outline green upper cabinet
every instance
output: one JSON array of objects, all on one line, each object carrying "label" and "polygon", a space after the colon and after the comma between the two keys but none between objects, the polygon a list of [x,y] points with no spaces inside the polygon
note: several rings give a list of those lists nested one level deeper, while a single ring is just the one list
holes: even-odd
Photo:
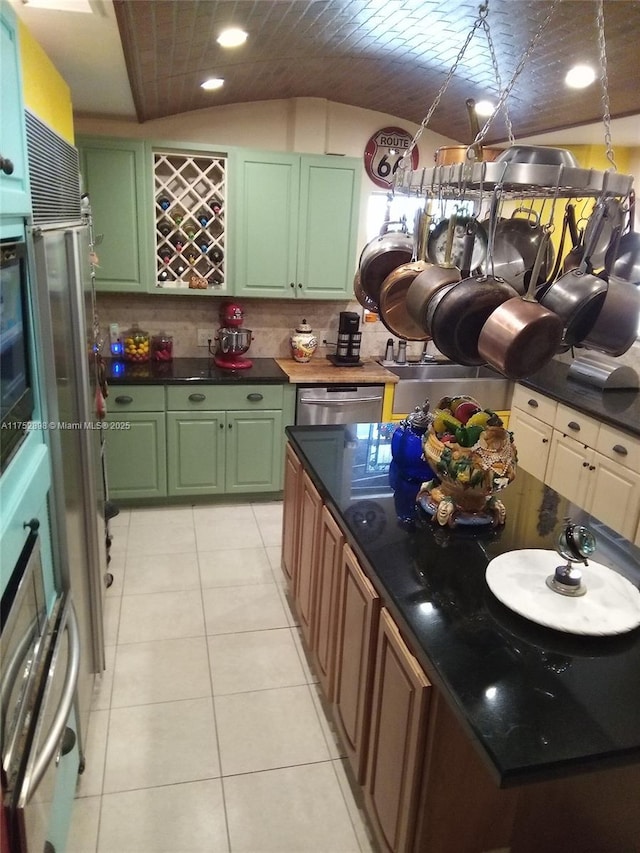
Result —
[{"label": "green upper cabinet", "polygon": [[151,186],[151,173],[148,149],[143,141],[98,137],[79,137],[77,143],[79,150],[84,189],[89,194],[95,234],[103,237],[97,246],[99,262],[96,272],[96,288],[105,291],[146,292],[154,276],[152,267],[153,209]]},{"label": "green upper cabinet", "polygon": [[253,152],[238,150],[232,192],[235,213],[233,239],[235,263],[235,294],[245,296],[328,299],[348,298],[351,294],[356,258],[356,245],[360,192],[361,162],[356,159],[306,155]]},{"label": "green upper cabinet", "polygon": [[22,92],[21,71],[18,32],[15,14],[12,8],[4,0],[0,4],[0,106],[2,117],[0,124],[0,215],[5,216],[13,215],[20,216],[28,215],[32,209],[29,191],[25,125]]}]

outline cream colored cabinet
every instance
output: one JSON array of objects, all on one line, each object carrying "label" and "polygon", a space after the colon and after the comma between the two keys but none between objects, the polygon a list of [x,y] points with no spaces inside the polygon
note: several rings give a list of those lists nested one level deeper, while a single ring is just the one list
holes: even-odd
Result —
[{"label": "cream colored cabinet", "polygon": [[517,450],[518,466],[527,471],[540,480],[544,480],[545,476],[553,431],[552,427],[526,412],[516,408],[512,408],[511,412],[509,429],[513,432],[515,445]]},{"label": "cream colored cabinet", "polygon": [[589,476],[589,467],[593,465],[593,451],[575,439],[557,431],[553,431],[548,467],[548,471],[545,481],[550,487],[560,494],[579,506],[586,509],[587,493],[590,481]]}]

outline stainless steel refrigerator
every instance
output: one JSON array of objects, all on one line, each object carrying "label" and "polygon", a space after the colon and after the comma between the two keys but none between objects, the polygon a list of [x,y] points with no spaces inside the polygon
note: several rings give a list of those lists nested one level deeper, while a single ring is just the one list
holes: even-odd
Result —
[{"label": "stainless steel refrigerator", "polygon": [[97,359],[94,328],[95,298],[90,262],[89,227],[81,222],[28,228],[32,243],[39,321],[38,327],[43,396],[46,401],[47,419],[53,426],[48,432],[52,463],[51,522],[55,562],[61,591],[69,593],[74,603],[79,627],[81,656],[77,703],[81,757],[86,733],[95,675],[105,669],[103,611],[107,561],[102,464],[103,445],[99,420],[96,413]]}]

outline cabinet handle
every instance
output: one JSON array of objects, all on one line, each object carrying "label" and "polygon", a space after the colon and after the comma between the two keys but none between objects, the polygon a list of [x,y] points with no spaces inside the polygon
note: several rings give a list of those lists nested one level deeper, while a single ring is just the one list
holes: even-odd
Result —
[{"label": "cabinet handle", "polygon": [[189,401],[194,402],[201,402],[205,401],[206,397],[206,395],[201,393],[193,393],[188,396]]},{"label": "cabinet handle", "polygon": [[615,444],[612,449],[616,453],[624,456],[628,455],[628,450],[623,446],[619,444]]},{"label": "cabinet handle", "polygon": [[39,529],[40,523],[39,519],[33,518],[26,522],[23,523],[23,529],[29,528],[32,533],[36,533]]},{"label": "cabinet handle", "polygon": [[302,283],[298,283],[298,288],[301,289],[302,289],[303,286]]},{"label": "cabinet handle", "polygon": [[580,426],[577,422],[573,421],[569,421],[567,425],[571,430],[576,431],[580,431]]},{"label": "cabinet handle", "polygon": [[542,439],[542,443],[548,443],[550,439],[544,438]]},{"label": "cabinet handle", "polygon": [[595,470],[595,466],[594,465],[590,465],[589,467],[589,471],[591,471]]},{"label": "cabinet handle", "polygon": [[247,400],[251,402],[259,402],[263,400],[263,396],[261,393],[257,392],[252,392],[247,395]]},{"label": "cabinet handle", "polygon": [[133,398],[131,396],[125,395],[120,395],[115,398],[115,402],[121,404],[129,404],[133,402]]},{"label": "cabinet handle", "polygon": [[585,462],[582,463],[582,466],[586,468],[590,467],[589,466],[589,463],[585,461]]},{"label": "cabinet handle", "polygon": [[290,288],[295,288],[295,284],[294,282],[290,282]]},{"label": "cabinet handle", "polygon": [[219,425],[220,430],[223,430],[224,428],[224,423],[221,422]]},{"label": "cabinet handle", "polygon": [[228,425],[228,429],[231,430],[232,428],[232,423],[229,423]]},{"label": "cabinet handle", "polygon": [[539,404],[538,403],[535,399],[532,398],[527,401],[527,403],[530,407],[537,408]]},{"label": "cabinet handle", "polygon": [[0,168],[4,174],[10,175],[14,172],[14,167],[13,163],[9,158],[5,158],[0,155]]}]

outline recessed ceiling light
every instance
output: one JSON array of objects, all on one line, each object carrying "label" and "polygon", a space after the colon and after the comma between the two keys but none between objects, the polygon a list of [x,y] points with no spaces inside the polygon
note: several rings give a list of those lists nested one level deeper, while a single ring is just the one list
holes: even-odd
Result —
[{"label": "recessed ceiling light", "polygon": [[229,28],[222,31],[217,38],[217,43],[226,48],[236,47],[243,44],[247,40],[248,34],[239,28]]},{"label": "recessed ceiling light", "polygon": [[493,104],[489,101],[484,100],[476,103],[475,109],[478,116],[484,117],[488,117],[492,115],[495,108]]},{"label": "recessed ceiling light", "polygon": [[567,73],[565,77],[565,84],[571,88],[584,88],[590,85],[595,79],[596,75],[594,69],[589,66],[580,64],[572,67]]},{"label": "recessed ceiling light", "polygon": [[215,90],[221,88],[224,84],[224,78],[209,78],[201,83],[201,88],[210,91]]}]

